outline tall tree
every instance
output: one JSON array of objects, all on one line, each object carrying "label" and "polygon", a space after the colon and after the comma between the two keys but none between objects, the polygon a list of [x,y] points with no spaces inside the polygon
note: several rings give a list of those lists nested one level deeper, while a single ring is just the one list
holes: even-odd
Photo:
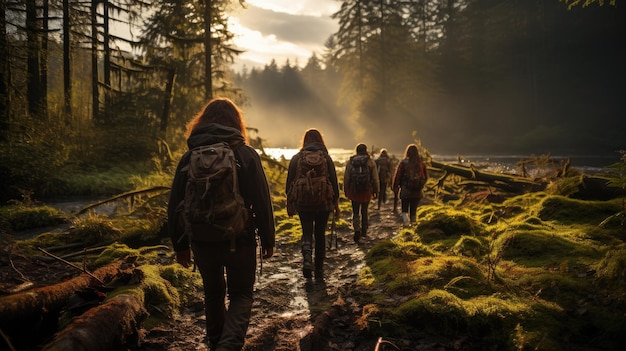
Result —
[{"label": "tall tree", "polygon": [[26,22],[27,52],[27,94],[29,115],[38,118],[46,118],[43,114],[44,108],[43,94],[46,92],[43,89],[41,69],[41,39],[42,27],[40,19],[38,16],[38,9],[36,0],[25,0],[26,10]]},{"label": "tall tree", "polygon": [[63,86],[64,96],[63,100],[64,112],[67,117],[71,118],[72,113],[71,100],[72,95],[71,74],[71,43],[70,45],[71,37],[70,33],[71,23],[71,17],[70,0],[63,0],[62,8],[63,16],[62,26],[63,34]]},{"label": "tall tree", "polygon": [[0,141],[4,141],[8,138],[9,111],[10,107],[9,102],[8,79],[9,58],[6,19],[6,3],[4,0],[0,0]]},{"label": "tall tree", "polygon": [[[141,43],[147,62],[162,72],[159,77],[168,83],[164,85],[172,90],[172,96],[165,98],[165,102],[172,111],[177,111],[180,118],[185,118],[197,110],[199,105],[212,96],[214,91],[221,90],[228,95],[228,84],[225,75],[227,66],[240,52],[231,46],[233,35],[228,28],[226,11],[233,1],[225,0],[200,0],[185,2],[174,0],[161,1],[145,20]],[[160,126],[166,126],[168,117],[164,115]],[[201,94],[194,93],[199,88],[203,90]]]}]

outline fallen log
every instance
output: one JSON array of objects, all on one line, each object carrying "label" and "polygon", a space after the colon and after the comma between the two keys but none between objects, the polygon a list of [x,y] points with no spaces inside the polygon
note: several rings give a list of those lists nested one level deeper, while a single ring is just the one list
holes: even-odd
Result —
[{"label": "fallen log", "polygon": [[[50,315],[57,315],[67,303],[70,297],[75,291],[89,286],[94,282],[94,278],[86,274],[83,274],[70,280],[53,285],[37,288],[16,294],[4,296],[0,297],[0,328],[6,333],[10,335],[14,332],[24,332],[23,327],[25,325],[32,330]],[[119,270],[120,263],[115,263],[95,270],[92,274],[100,280],[105,282],[110,281],[116,276]]]},{"label": "fallen log", "polygon": [[449,174],[454,174],[468,179],[485,182],[492,186],[511,192],[518,193],[523,193],[531,191],[539,191],[545,189],[546,184],[518,176],[506,174],[501,174],[481,171],[474,168],[440,162],[432,160],[431,159],[430,164],[431,167]]},{"label": "fallen log", "polygon": [[103,304],[89,310],[78,317],[68,326],[54,336],[52,341],[43,347],[43,351],[61,351],[70,350],[77,351],[122,350],[126,344],[138,345],[138,329],[142,321],[149,315],[143,306],[143,302],[136,294],[121,294],[106,300]]},{"label": "fallen log", "polygon": [[161,193],[166,192],[170,190],[170,188],[166,186],[154,186],[149,188],[136,190],[131,191],[116,195],[111,197],[83,207],[75,214],[78,216],[82,215],[95,208],[99,206],[124,199],[129,199],[132,208],[133,207],[136,196],[154,193],[155,192]]}]

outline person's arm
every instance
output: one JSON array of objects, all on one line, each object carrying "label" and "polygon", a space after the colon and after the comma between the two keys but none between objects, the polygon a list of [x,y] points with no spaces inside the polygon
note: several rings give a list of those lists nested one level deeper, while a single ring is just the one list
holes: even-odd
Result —
[{"label": "person's arm", "polygon": [[191,266],[191,255],[189,237],[184,233],[183,202],[187,177],[186,172],[182,172],[182,168],[188,163],[189,155],[187,152],[180,160],[175,172],[173,182],[170,191],[170,195],[168,203],[167,216],[168,214],[167,227],[168,233],[172,242],[173,248],[176,253],[176,261],[185,267]]},{"label": "person's arm", "polygon": [[349,190],[350,174],[350,168],[351,170],[350,163],[352,161],[348,160],[346,163],[344,170],[343,185],[343,191],[345,196],[348,197]]},{"label": "person's arm", "polygon": [[338,200],[340,195],[339,192],[339,188],[337,175],[335,166],[333,160],[328,154],[327,159],[327,167],[329,175],[329,179],[331,183],[333,191],[334,196],[333,198],[335,206],[338,206]]},{"label": "person's arm", "polygon": [[241,167],[246,171],[242,178],[243,182],[240,184],[243,197],[251,204],[255,217],[255,224],[259,235],[264,256],[271,257],[275,243],[275,230],[273,208],[267,179],[264,170],[262,166],[260,157],[256,151],[250,147],[248,147],[241,151],[248,155],[242,155],[242,159],[247,159],[246,168]]},{"label": "person's arm", "polygon": [[370,158],[370,171],[372,184],[373,194],[377,197],[380,192],[380,184],[378,170],[376,163],[372,160]]}]

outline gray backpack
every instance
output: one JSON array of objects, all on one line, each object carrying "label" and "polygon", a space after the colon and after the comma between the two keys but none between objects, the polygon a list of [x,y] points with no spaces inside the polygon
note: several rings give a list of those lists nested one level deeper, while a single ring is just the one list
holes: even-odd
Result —
[{"label": "gray backpack", "polygon": [[231,251],[234,251],[237,237],[244,233],[249,224],[249,212],[240,193],[238,178],[238,165],[231,147],[226,143],[219,143],[190,149],[190,160],[188,165],[181,170],[187,171],[187,181],[184,200],[184,212],[185,234],[195,241],[210,242],[216,242],[231,241]]}]

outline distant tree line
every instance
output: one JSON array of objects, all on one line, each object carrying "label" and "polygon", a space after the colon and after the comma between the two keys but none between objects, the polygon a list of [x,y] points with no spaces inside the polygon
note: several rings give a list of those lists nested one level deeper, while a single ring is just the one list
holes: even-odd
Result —
[{"label": "distant tree line", "polygon": [[[586,154],[614,152],[624,147],[626,124],[626,108],[620,97],[626,86],[626,72],[621,44],[626,38],[626,9],[622,6],[605,6],[603,1],[424,0],[406,1],[374,0],[348,0],[333,17],[339,22],[339,29],[326,43],[326,51],[322,57],[313,56],[302,70],[288,63],[282,68],[274,62],[263,69],[246,70],[238,77],[251,102],[252,111],[260,115],[266,113],[275,118],[277,108],[292,112],[292,120],[302,123],[314,117],[326,126],[334,122],[342,138],[336,138],[341,147],[352,147],[358,141],[401,150],[414,133],[426,147],[442,153],[535,153]],[[319,100],[329,106],[328,112],[301,108],[303,100],[316,105]]]},{"label": "distant tree line", "polygon": [[240,52],[234,47],[226,16],[243,2],[226,0],[197,1],[104,0],[80,2],[65,0],[0,0],[0,174],[7,184],[23,187],[56,171],[76,167],[107,167],[113,164],[151,160],[161,164],[171,162],[169,150],[184,149],[184,124],[212,95],[227,95],[245,107],[251,124],[275,146],[295,146],[304,126],[321,127],[337,147],[352,147],[358,141],[399,150],[414,136],[432,151],[452,153],[481,152],[610,152],[623,147],[626,106],[621,102],[626,83],[623,47],[626,19],[624,6],[603,6],[605,1],[431,0],[344,0],[334,17],[340,29],[325,41],[326,52],[314,54],[303,67],[287,62],[281,67],[275,61],[263,68],[233,73],[231,63]]}]

